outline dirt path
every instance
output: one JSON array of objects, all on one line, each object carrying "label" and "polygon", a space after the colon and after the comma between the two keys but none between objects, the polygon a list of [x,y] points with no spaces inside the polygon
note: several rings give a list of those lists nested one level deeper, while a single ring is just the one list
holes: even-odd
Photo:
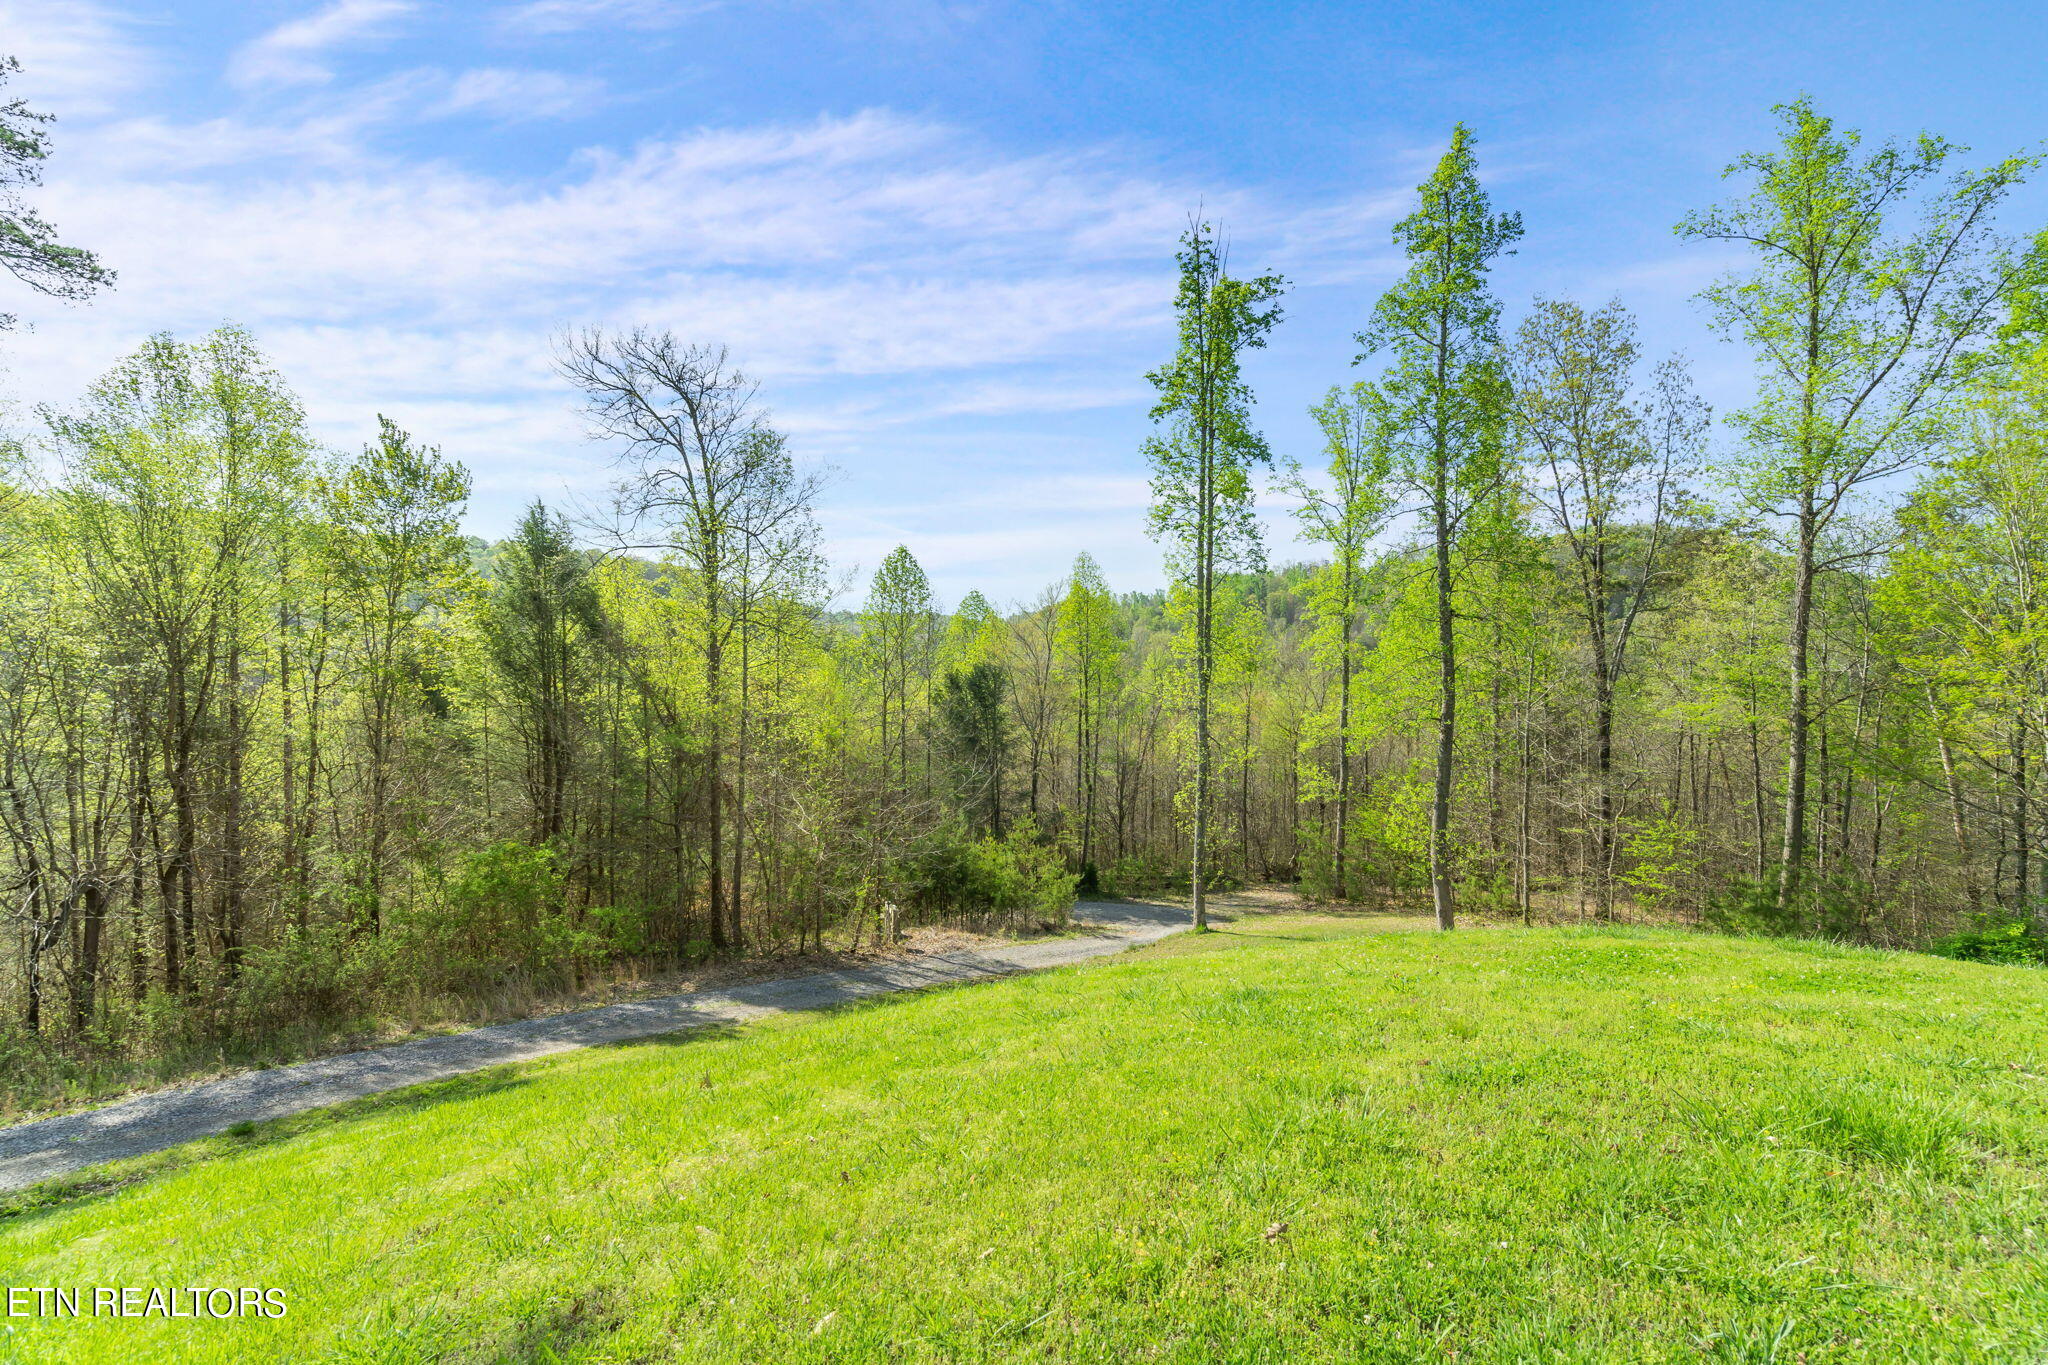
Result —
[{"label": "dirt path", "polygon": [[[234,1076],[137,1097],[105,1107],[0,1129],[0,1191],[18,1189],[108,1161],[152,1152],[225,1131],[244,1122],[267,1120],[489,1067],[585,1047],[799,1010],[825,1008],[872,995],[1066,965],[1158,940],[1187,927],[1187,910],[1170,904],[1092,902],[1076,905],[1073,917],[1093,930],[1075,937],[885,960],[870,965],[646,999],[498,1025]],[[1242,892],[1243,909],[1258,912],[1283,908],[1272,891]],[[1235,897],[1213,898],[1226,914]]]}]

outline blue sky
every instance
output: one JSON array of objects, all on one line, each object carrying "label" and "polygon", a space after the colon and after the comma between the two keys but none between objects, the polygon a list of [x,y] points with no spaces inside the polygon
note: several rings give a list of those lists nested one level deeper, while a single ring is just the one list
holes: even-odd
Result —
[{"label": "blue sky", "polygon": [[[838,469],[821,514],[836,561],[864,574],[898,541],[911,545],[949,601],[977,586],[1001,601],[1027,599],[1090,549],[1120,589],[1159,585],[1159,551],[1143,535],[1145,373],[1168,352],[1172,238],[1197,203],[1229,231],[1235,264],[1290,276],[1286,322],[1250,370],[1275,449],[1314,460],[1306,404],[1354,376],[1350,337],[1395,269],[1387,233],[1456,120],[1471,124],[1496,202],[1523,213],[1528,236],[1496,277],[1512,316],[1536,292],[1629,303],[1652,350],[1686,349],[1717,406],[1740,403],[1748,370],[1741,353],[1711,338],[1689,297],[1731,259],[1672,235],[1675,220],[1720,195],[1719,169],[1770,134],[1769,106],[1802,91],[1872,137],[1935,130],[1989,158],[2048,140],[2048,26],[2037,3],[1720,3],[989,4],[518,0],[492,5],[300,0],[221,4],[0,0],[0,49],[24,61],[16,90],[61,118],[42,210],[122,273],[120,287],[84,308],[5,298],[36,325],[0,341],[14,398],[62,403],[151,329],[195,333],[229,318],[252,327],[301,393],[324,441],[360,445],[381,410],[472,466],[477,482],[469,529],[495,537],[529,499],[596,499],[609,473],[547,363],[548,335],[564,325],[649,323],[731,346],[803,456]],[[2013,231],[2048,223],[2048,192],[2034,186],[2013,203]],[[1289,558],[1288,518],[1272,505],[1273,557]]]}]

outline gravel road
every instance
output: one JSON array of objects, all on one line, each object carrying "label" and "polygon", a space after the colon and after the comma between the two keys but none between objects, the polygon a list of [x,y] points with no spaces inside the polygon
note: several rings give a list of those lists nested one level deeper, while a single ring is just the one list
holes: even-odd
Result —
[{"label": "gravel road", "polygon": [[872,995],[1066,965],[1161,939],[1187,926],[1186,909],[1133,903],[1082,903],[1073,910],[1075,919],[1093,928],[1081,936],[879,962],[873,965],[654,998],[498,1025],[234,1076],[133,1098],[105,1107],[0,1129],[0,1191],[19,1189],[107,1161],[153,1152],[224,1131],[240,1123],[271,1119],[481,1069],[579,1048],[718,1024],[736,1023],[788,1011],[824,1008]]}]

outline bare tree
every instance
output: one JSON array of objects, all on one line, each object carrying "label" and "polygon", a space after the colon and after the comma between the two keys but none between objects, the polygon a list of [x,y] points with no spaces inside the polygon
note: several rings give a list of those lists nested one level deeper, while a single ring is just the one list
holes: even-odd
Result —
[{"label": "bare tree", "polygon": [[709,927],[715,951],[743,948],[739,887],[727,885],[727,806],[739,796],[728,789],[728,721],[734,714],[731,661],[768,578],[785,580],[796,560],[789,547],[812,544],[811,513],[820,477],[796,471],[781,436],[770,427],[755,384],[732,365],[725,347],[681,342],[671,331],[640,328],[615,333],[592,328],[557,339],[557,370],[583,392],[585,415],[593,438],[618,444],[621,477],[614,489],[612,533],[617,549],[663,552],[677,559],[697,596],[701,622],[693,640],[701,660],[708,850]]}]

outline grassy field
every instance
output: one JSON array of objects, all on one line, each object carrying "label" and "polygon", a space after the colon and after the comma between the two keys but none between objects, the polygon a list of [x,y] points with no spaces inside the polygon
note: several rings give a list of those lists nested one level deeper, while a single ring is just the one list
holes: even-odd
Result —
[{"label": "grassy field", "polygon": [[0,1278],[13,1285],[276,1286],[289,1293],[283,1320],[0,1320],[0,1359],[27,1361],[1261,1361],[2048,1361],[2048,974],[1899,954],[1633,930],[1385,932],[1370,919],[1256,918],[1092,966],[558,1059],[404,1093],[129,1164],[117,1183],[33,1192],[0,1225]]}]

